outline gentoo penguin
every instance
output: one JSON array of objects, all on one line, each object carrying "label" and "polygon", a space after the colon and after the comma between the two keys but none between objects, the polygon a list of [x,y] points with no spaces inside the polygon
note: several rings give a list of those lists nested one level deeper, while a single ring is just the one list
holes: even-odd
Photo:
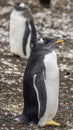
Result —
[{"label": "gentoo penguin", "polygon": [[50,7],[50,5],[53,9],[55,7],[56,3],[58,0],[39,0],[41,4],[45,7]]},{"label": "gentoo penguin", "polygon": [[23,90],[24,106],[22,115],[17,116],[15,119],[15,120],[27,123],[28,124],[37,125],[41,127],[48,125],[52,125],[59,126],[60,124],[52,120],[56,114],[58,108],[59,90],[59,73],[57,61],[57,56],[54,49],[56,44],[56,43],[63,42],[58,40],[56,41],[53,39],[46,38],[42,38],[36,42],[36,46],[33,47],[31,53],[30,57],[29,57],[27,65],[25,71],[23,81]]},{"label": "gentoo penguin", "polygon": [[42,5],[46,7],[49,7],[50,5],[51,0],[39,0]]},{"label": "gentoo penguin", "polygon": [[33,17],[31,11],[29,7],[23,3],[19,3],[17,1],[12,12],[10,16],[10,52],[23,58],[28,58],[30,54],[31,50],[32,47],[35,42],[36,38],[36,29],[34,23]]}]

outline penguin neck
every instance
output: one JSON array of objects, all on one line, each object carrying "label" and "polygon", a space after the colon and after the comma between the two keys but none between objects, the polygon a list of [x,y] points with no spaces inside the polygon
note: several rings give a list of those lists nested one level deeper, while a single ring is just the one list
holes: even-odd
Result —
[{"label": "penguin neck", "polygon": [[[18,16],[23,17],[22,12],[15,9],[14,9],[12,13],[14,16]],[[26,18],[26,20],[27,20],[27,19]]]},{"label": "penguin neck", "polygon": [[34,46],[31,53],[34,55],[40,56],[41,57],[55,50],[53,49],[56,47],[49,45],[51,46],[47,45],[39,44],[35,46]]}]

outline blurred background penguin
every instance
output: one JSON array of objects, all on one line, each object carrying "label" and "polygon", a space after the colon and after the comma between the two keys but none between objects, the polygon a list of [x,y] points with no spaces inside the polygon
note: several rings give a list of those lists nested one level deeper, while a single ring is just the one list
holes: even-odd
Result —
[{"label": "blurred background penguin", "polygon": [[29,58],[29,56],[31,52],[31,47],[33,46],[33,42],[35,45],[36,37],[36,29],[34,23],[34,21],[31,10],[30,9],[27,5],[22,2],[16,2],[14,6],[14,8],[10,16],[10,52],[13,54],[20,56],[22,58]]},{"label": "blurred background penguin", "polygon": [[50,8],[48,7],[55,8],[55,6],[58,0],[39,0],[40,3],[45,7]]}]

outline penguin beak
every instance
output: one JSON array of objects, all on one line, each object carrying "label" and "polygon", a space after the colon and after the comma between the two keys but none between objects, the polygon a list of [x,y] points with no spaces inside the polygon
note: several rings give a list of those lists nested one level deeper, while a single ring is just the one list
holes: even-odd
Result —
[{"label": "penguin beak", "polygon": [[58,41],[57,39],[55,43],[63,43],[65,41],[61,39],[58,39]]}]

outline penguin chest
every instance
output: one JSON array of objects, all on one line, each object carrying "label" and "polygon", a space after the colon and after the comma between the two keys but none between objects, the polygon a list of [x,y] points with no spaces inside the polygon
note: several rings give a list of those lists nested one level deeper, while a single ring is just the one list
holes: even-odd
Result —
[{"label": "penguin chest", "polygon": [[23,38],[25,30],[26,23],[26,19],[22,16],[16,15],[13,13],[12,12],[10,19],[10,51],[15,54],[20,55],[22,57],[24,57],[23,50]]},{"label": "penguin chest", "polygon": [[51,0],[51,5],[54,7],[56,4],[58,0]]},{"label": "penguin chest", "polygon": [[47,100],[46,103],[46,108],[45,112],[43,116],[40,120],[39,125],[43,125],[41,126],[45,125],[45,122],[50,119],[54,118],[55,115],[57,111],[58,105],[58,100],[59,86],[59,75],[57,61],[56,53],[54,51],[50,53],[46,55],[45,55],[44,59],[45,73],[45,80],[46,94],[47,99],[45,100]]}]

